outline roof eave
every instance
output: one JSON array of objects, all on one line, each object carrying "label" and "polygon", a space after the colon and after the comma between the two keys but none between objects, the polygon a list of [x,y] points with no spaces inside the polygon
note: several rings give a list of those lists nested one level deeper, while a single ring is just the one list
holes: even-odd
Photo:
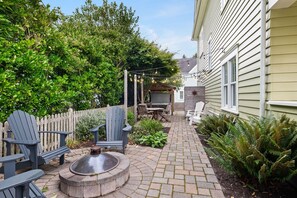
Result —
[{"label": "roof eave", "polygon": [[204,19],[204,17],[206,10],[208,2],[208,0],[197,0],[196,7],[195,6],[194,22],[194,26],[192,36],[192,40],[198,40],[199,33]]}]

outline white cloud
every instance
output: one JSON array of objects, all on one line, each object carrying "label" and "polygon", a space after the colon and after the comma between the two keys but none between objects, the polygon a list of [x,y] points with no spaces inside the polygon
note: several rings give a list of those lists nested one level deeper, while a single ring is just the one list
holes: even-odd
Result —
[{"label": "white cloud", "polygon": [[174,58],[180,58],[184,54],[188,57],[193,56],[196,51],[196,43],[193,41],[191,41],[191,36],[183,34],[178,34],[174,31],[168,29],[164,29],[159,34],[156,30],[152,28],[147,26],[141,25],[140,28],[143,37],[144,37],[150,41],[153,41],[160,45],[162,49],[166,49],[171,52],[175,54]]},{"label": "white cloud", "polygon": [[186,7],[183,5],[177,4],[173,4],[171,5],[167,5],[166,7],[159,9],[153,16],[152,14],[152,18],[160,18],[171,17],[175,17],[183,14],[183,12],[186,12]]},{"label": "white cloud", "polygon": [[158,40],[159,37],[158,36],[155,30],[152,28],[148,26],[142,25],[138,26],[140,27],[140,29],[142,36],[150,41],[154,41]]}]

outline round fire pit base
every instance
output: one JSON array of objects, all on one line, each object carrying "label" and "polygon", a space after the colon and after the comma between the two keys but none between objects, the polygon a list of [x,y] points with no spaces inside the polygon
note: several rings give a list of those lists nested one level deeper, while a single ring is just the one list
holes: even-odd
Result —
[{"label": "round fire pit base", "polygon": [[79,175],[72,173],[69,169],[69,167],[61,170],[59,173],[60,181],[60,188],[62,192],[72,197],[95,197],[102,196],[114,191],[125,184],[129,177],[129,168],[130,162],[128,158],[124,155],[120,153],[114,152],[106,152],[118,158],[119,159],[119,163],[117,167],[107,172],[95,175]]}]

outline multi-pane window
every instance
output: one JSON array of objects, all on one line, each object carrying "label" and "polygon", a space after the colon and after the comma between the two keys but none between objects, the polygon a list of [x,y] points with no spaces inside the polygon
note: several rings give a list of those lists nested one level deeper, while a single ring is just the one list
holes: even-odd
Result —
[{"label": "multi-pane window", "polygon": [[179,94],[180,92],[180,100],[183,100],[184,98],[184,91],[180,91]]},{"label": "multi-pane window", "polygon": [[223,108],[228,109],[237,110],[237,64],[237,60],[235,54],[231,59],[227,59],[227,60],[222,66],[222,106]]}]

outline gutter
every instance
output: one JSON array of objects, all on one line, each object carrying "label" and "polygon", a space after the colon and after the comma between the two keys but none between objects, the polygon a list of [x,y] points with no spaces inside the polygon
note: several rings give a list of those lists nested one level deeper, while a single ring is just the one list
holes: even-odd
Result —
[{"label": "gutter", "polygon": [[[192,39],[190,40],[194,41],[198,41],[198,38],[195,38],[195,34],[197,30],[195,29],[197,29],[198,21],[198,14],[200,10],[201,4],[201,0],[196,0],[195,8],[194,13],[194,25],[192,35]],[[198,10],[197,8],[198,6]]]},{"label": "gutter", "polygon": [[260,64],[260,104],[259,115],[260,117],[264,117],[265,115],[265,110],[266,90],[266,0],[261,0],[261,42],[260,47],[261,45]]}]

